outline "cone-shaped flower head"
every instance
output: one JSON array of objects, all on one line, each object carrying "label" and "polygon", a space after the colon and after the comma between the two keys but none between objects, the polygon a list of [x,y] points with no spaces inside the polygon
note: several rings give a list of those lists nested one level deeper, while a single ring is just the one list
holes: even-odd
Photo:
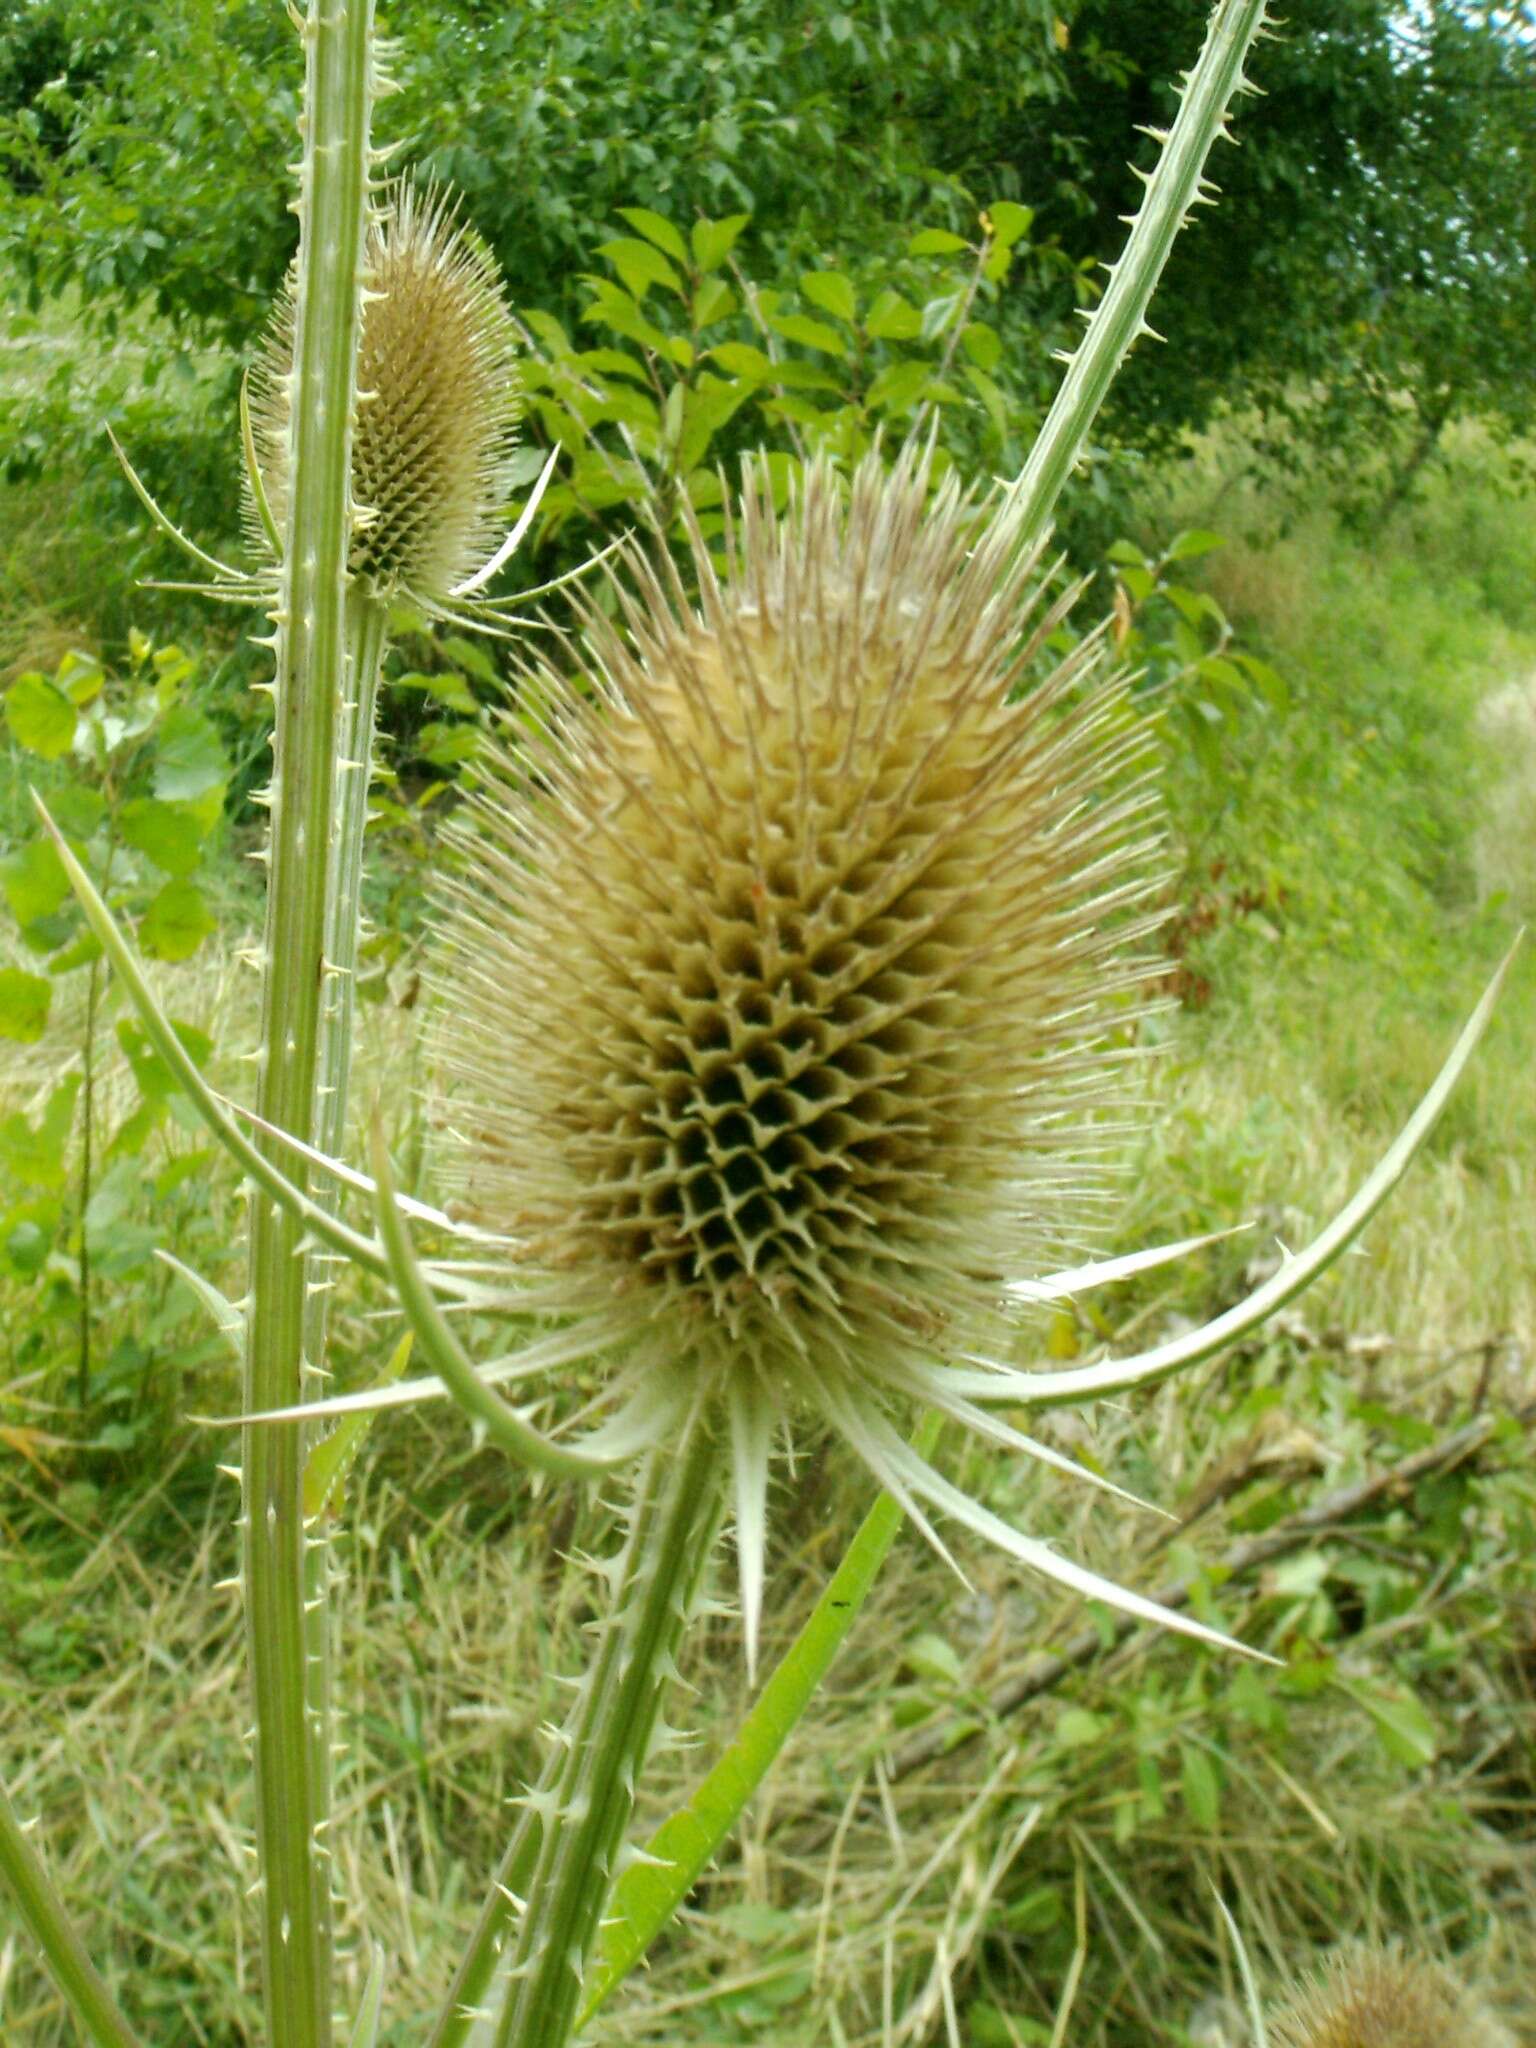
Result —
[{"label": "cone-shaped flower head", "polygon": [[[1009,1343],[1003,1287],[1068,1241],[1102,1175],[1104,1082],[1119,1064],[1102,1041],[1133,1012],[1151,852],[1146,727],[1091,638],[1042,677],[1042,650],[1069,601],[1049,605],[1006,517],[945,484],[929,498],[925,462],[909,452],[890,475],[871,457],[847,490],[821,467],[783,515],[757,474],[727,534],[727,576],[695,535],[696,606],[669,564],[631,554],[620,625],[588,609],[585,683],[529,672],[503,750],[485,765],[435,975],[444,1015],[439,1048],[463,1192],[479,1220],[508,1236],[528,1278],[528,1304],[576,1317],[572,1343],[615,1360],[611,1389],[642,1405],[661,1388],[700,1394],[731,1420],[749,1626],[754,1615],[768,1441],[776,1418],[809,1409],[839,1427],[887,1483],[909,1492],[889,1408],[913,1395],[1023,1444],[947,1384],[945,1362],[981,1341]],[[923,1466],[929,1500],[962,1513]]]},{"label": "cone-shaped flower head", "polygon": [[1359,1949],[1345,1954],[1268,2024],[1273,2048],[1506,2048],[1508,2037],[1439,1966],[1409,1958],[1398,1950]]},{"label": "cone-shaped flower head", "polygon": [[[454,206],[445,194],[397,184],[369,229],[358,367],[358,411],[353,440],[352,493],[358,528],[351,556],[352,571],[385,599],[398,592],[429,606],[440,604],[480,568],[499,537],[497,516],[510,488],[507,472],[518,408],[514,328],[494,261],[471,231],[456,222]],[[252,376],[252,422],[261,477],[274,520],[281,531],[288,488],[290,377],[295,337],[292,287],[285,289]]]}]

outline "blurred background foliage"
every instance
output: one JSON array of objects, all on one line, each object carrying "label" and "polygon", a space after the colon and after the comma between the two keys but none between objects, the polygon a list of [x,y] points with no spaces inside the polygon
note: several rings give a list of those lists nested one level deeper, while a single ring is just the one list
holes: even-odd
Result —
[{"label": "blurred background foliage", "polygon": [[[100,430],[109,420],[168,509],[215,551],[239,548],[237,388],[290,255],[299,55],[279,0],[0,0],[0,1636],[0,1725],[70,1842],[68,1880],[138,1955],[151,2035],[198,2007],[209,2042],[244,2039],[252,1986],[219,1962],[241,1879],[212,1872],[201,1831],[239,1767],[238,1617],[221,1603],[233,1513],[187,1414],[228,1412],[235,1384],[223,1341],[160,1251],[238,1292],[239,1192],[56,897],[25,792],[38,781],[145,940],[165,1003],[222,1088],[246,1094],[256,985],[240,954],[256,922],[266,719],[252,618],[208,607],[121,478]],[[1274,1678],[1147,1637],[1081,1661],[1017,1711],[995,1704],[1038,1650],[1080,1642],[1084,1616],[979,1561],[968,1597],[913,1545],[738,1858],[614,2030],[617,2040],[874,2042],[886,1973],[915,2043],[953,2024],[965,2044],[1236,2044],[1236,1989],[1206,1882],[1219,1876],[1276,1971],[1347,1928],[1454,1950],[1528,2028],[1535,1968],[1536,1644],[1529,1450],[1507,1420],[1473,1461],[1387,1492],[1269,1570],[1224,1578],[1225,1552],[1480,1417],[1531,1413],[1536,1322],[1536,971],[1528,947],[1473,1071],[1369,1244],[1294,1315],[1192,1380],[1093,1418],[1048,1418],[1054,1441],[1185,1517],[1169,1557],[1223,1622],[1286,1660]],[[1157,1338],[1224,1307],[1336,1207],[1400,1125],[1536,891],[1536,514],[1530,492],[1536,331],[1536,21],[1529,6],[1293,0],[1214,168],[1222,196],[1178,246],[1153,317],[1170,344],[1138,348],[1062,510],[1062,541],[1163,726],[1170,846],[1153,1101],[1114,1250],[1233,1224],[1260,1227],[1037,1332],[1053,1357]],[[414,0],[389,11],[396,93],[379,111],[399,168],[452,181],[504,268],[525,341],[523,490],[554,445],[562,455],[518,580],[555,576],[625,529],[719,522],[722,467],[762,445],[780,483],[816,448],[843,462],[931,423],[940,464],[976,481],[1017,470],[1131,208],[1205,16],[1204,0],[891,0],[859,6],[773,0]],[[388,1421],[349,1483],[346,1538],[370,1660],[352,1650],[347,1898],[391,1935],[407,1997],[427,2009],[467,1912],[458,1860],[481,1865],[550,1699],[539,1676],[578,1633],[570,1502],[520,1490],[452,1424]],[[401,1159],[427,1160],[416,964],[437,829],[513,666],[507,648],[399,622],[374,802],[357,1099],[386,1094]],[[773,1627],[790,1631],[864,1501],[814,1447],[782,1512]],[[994,1462],[994,1503],[1108,1571],[1153,1584],[1160,1538]],[[697,1649],[707,1739],[739,1713],[739,1641],[727,1619]],[[349,1284],[337,1299],[332,1365],[345,1384],[379,1369],[377,1305]],[[4,2024],[38,2048],[64,2039],[42,1981],[0,1948]],[[131,1828],[81,1790],[126,1770],[149,1817]],[[171,1753],[191,1669],[206,1771]],[[936,1760],[879,1792],[885,1756],[929,1733]],[[1016,1865],[1004,1854],[1032,1804],[1043,1810]]]}]

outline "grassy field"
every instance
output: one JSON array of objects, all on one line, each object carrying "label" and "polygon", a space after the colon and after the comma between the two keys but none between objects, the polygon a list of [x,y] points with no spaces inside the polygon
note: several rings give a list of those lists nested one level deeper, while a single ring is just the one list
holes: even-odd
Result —
[{"label": "grassy field", "polygon": [[[1524,2039],[1536,2028],[1536,1494],[1524,1425],[1536,1400],[1536,951],[1526,946],[1474,1068],[1404,1189],[1323,1285],[1236,1354],[1152,1395],[1037,1427],[1176,1517],[1138,1516],[979,1451],[949,1451],[989,1503],[1103,1571],[1174,1595],[1282,1663],[1277,1671],[1138,1632],[1117,1638],[975,1545],[960,1545],[967,1586],[905,1537],[826,1695],[715,1876],[596,2038],[639,2043],[1086,2048],[1248,2043],[1235,1960],[1212,1895],[1221,1889],[1264,1982],[1282,1982],[1338,1936],[1375,1933],[1452,1959]],[[1158,1024],[1164,1047],[1112,1248],[1248,1225],[1194,1259],[1056,1317],[1031,1335],[1056,1358],[1152,1340],[1226,1305],[1327,1220],[1391,1140],[1536,896],[1536,506],[1498,488],[1499,454],[1469,435],[1422,500],[1370,538],[1242,482],[1235,436],[1146,499],[1147,536],[1201,524],[1230,537],[1201,567],[1241,640],[1286,677],[1290,706],[1228,720],[1217,786],[1170,742],[1166,774],[1181,862],[1169,905],[1195,979]],[[233,1407],[236,1374],[188,1295],[164,1275],[146,1328],[140,1255],[97,1276],[95,1354],[128,1360],[81,1442],[71,1394],[79,1309],[67,1249],[39,1273],[0,1269],[0,1753],[17,1803],[41,1815],[51,1858],[150,2041],[228,2047],[255,2036],[255,1960],[246,1889],[243,1643],[232,1598],[234,1490],[213,1472],[220,1440],[184,1419]],[[389,1950],[397,2048],[420,2039],[501,1838],[589,1612],[590,1589],[561,1560],[596,1541],[602,1511],[529,1489],[451,1423],[392,1420],[377,1428],[338,1517],[344,1733],[335,1846],[354,2004],[365,1929]],[[29,484],[0,501],[0,673],[10,676],[127,628],[123,547],[77,534],[69,485]],[[869,1498],[838,1452],[810,1444],[777,1503],[770,1637],[788,1640]],[[240,1227],[231,1181],[174,1116],[145,1155],[154,1232],[218,1278]],[[233,956],[253,898],[231,852],[218,942],[165,977],[178,1016],[209,1032],[222,1085],[240,1091],[255,981]],[[359,1102],[386,1086],[404,1139],[422,1140],[410,1096],[418,1028],[406,956],[365,1016]],[[700,1745],[673,1760],[678,1785],[714,1752],[745,1706],[738,1626],[724,1614],[695,1640],[688,1711]],[[36,1118],[79,1052],[84,1015],[72,997],[36,1046],[3,1048],[0,1118]],[[73,2037],[18,1934],[0,1921],[0,2016],[6,2041],[51,2048]],[[343,1380],[371,1373],[389,1339],[355,1291],[341,1299],[335,1359]],[[107,1013],[99,1108],[109,1130],[136,1098]],[[16,757],[0,758],[0,832],[23,815]],[[207,679],[232,655],[221,627],[192,646]]]}]

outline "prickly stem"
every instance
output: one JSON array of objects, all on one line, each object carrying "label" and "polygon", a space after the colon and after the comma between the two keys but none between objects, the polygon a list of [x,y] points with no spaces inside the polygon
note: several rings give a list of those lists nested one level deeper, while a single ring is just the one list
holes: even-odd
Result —
[{"label": "prickly stem", "polygon": [[634,1786],[658,1731],[660,1699],[711,1542],[718,1505],[718,1444],[696,1421],[683,1447],[652,1454],[639,1482],[610,1612],[562,1740],[553,1785],[535,1797],[540,1818],[538,1852],[525,1889],[538,1911],[523,1914],[506,1946],[498,2018],[459,2035],[439,2029],[433,2047],[467,2041],[490,2048],[562,2048],[572,2034],[581,2003],[582,1976],[614,1878],[633,1805]]},{"label": "prickly stem", "polygon": [[[351,444],[368,188],[372,89],[372,0],[312,0],[304,31],[306,89],[289,475],[276,640],[276,713],[258,1115],[281,1129],[314,1138],[321,1101],[325,948],[330,926],[332,815],[335,798],[339,697],[346,661]],[[325,1689],[323,1552],[307,1545],[302,1502],[305,1432],[247,1428],[243,1455],[246,1606],[255,1696],[257,1815],[266,2035],[271,2048],[325,2048],[331,2037],[331,1900],[324,1836],[330,1717]],[[299,1252],[300,1226],[260,1194],[251,1203],[252,1282],[244,1393],[248,1413],[304,1400],[309,1260]]]},{"label": "prickly stem", "polygon": [[1035,541],[1049,525],[1058,496],[1083,451],[1094,420],[1133,342],[1147,330],[1145,315],[1168,256],[1200,192],[1204,163],[1217,136],[1223,133],[1232,98],[1244,84],[1243,61],[1265,20],[1267,0],[1218,0],[1198,62],[1185,80],[1177,119],[1162,141],[1162,155],[1149,179],[1125,249],[1097,306],[1024,468],[1012,489],[1022,545]]}]

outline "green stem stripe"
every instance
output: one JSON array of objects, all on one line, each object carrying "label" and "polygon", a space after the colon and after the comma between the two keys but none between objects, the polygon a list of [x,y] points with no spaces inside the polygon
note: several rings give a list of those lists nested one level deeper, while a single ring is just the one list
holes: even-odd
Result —
[{"label": "green stem stripe", "polygon": [[[338,741],[347,662],[348,561],[353,527],[350,468],[369,183],[373,0],[312,0],[307,20],[304,143],[289,431],[289,496],[276,624],[276,712],[258,1115],[312,1142],[317,1129],[331,892]],[[267,2048],[327,2048],[331,2038],[331,1890],[323,1755],[329,1740],[325,1656],[318,1648],[321,1588],[302,1509],[305,1431],[246,1428],[243,1441],[244,1589],[255,1708],[256,1826]],[[305,1343],[311,1270],[296,1219],[269,1198],[251,1202],[251,1301],[244,1387],[246,1413],[291,1406],[309,1393]],[[306,1193],[309,1168],[300,1161],[294,1175]]]},{"label": "green stem stripe", "polygon": [[[607,1913],[597,1961],[588,1983],[581,2022],[586,2023],[648,1951],[740,1819],[744,1809],[797,1726],[863,1606],[904,1519],[903,1510],[889,1494],[882,1494],[868,1513],[839,1566],[793,1644],[770,1677],[734,1739],[683,1808],[668,1818],[646,1846],[646,1858],[621,1874]],[[942,1428],[942,1418],[930,1412],[921,1421],[913,1443],[920,1457],[931,1458]]]},{"label": "green stem stripe", "polygon": [[69,2009],[97,2048],[140,2048],[140,2044],[97,1971],[10,1802],[4,1788],[0,1786],[0,1871],[22,1920],[38,1944]]}]

